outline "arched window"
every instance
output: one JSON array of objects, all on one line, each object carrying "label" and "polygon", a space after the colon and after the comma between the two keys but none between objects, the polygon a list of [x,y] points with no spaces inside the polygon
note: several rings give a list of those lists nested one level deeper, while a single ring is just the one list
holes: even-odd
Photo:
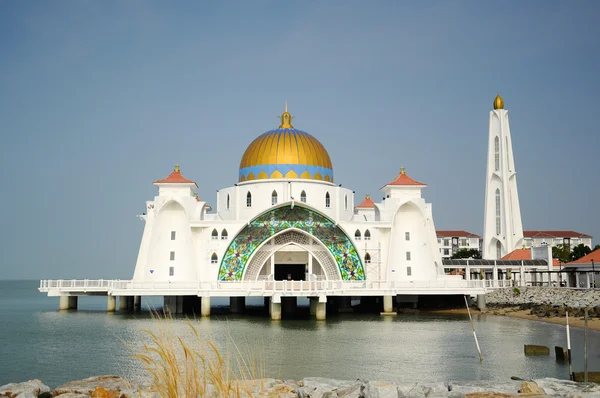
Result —
[{"label": "arched window", "polygon": [[228,238],[228,233],[226,229],[223,229],[221,235],[221,239],[223,240],[227,240]]},{"label": "arched window", "polygon": [[495,171],[499,171],[500,163],[500,157],[499,138],[497,135],[494,140],[495,160]]},{"label": "arched window", "polygon": [[218,238],[218,231],[215,229],[214,228],[211,234],[211,237],[213,240],[217,240]]},{"label": "arched window", "polygon": [[371,257],[369,253],[366,253],[364,259],[366,264],[367,263],[371,263]]},{"label": "arched window", "polygon": [[330,207],[330,196],[329,192],[327,192],[325,198],[325,207],[328,208]]},{"label": "arched window", "polygon": [[361,238],[361,234],[360,230],[357,229],[355,233],[355,240],[360,240]]},{"label": "arched window", "polygon": [[306,192],[303,190],[301,193],[301,194],[300,198],[301,202],[306,203]]},{"label": "arched window", "polygon": [[218,263],[218,257],[216,253],[213,253],[211,256],[211,263],[214,264]]},{"label": "arched window", "polygon": [[346,194],[345,196],[345,210],[349,209],[348,208],[348,198]]},{"label": "arched window", "polygon": [[364,234],[364,240],[370,240],[371,238],[371,234],[369,230],[367,229]]},{"label": "arched window", "polygon": [[497,255],[497,259],[500,259],[502,256],[502,246],[500,241],[497,241],[496,244]]},{"label": "arched window", "polygon": [[229,193],[227,196],[226,207],[228,211],[230,208],[230,196]]},{"label": "arched window", "polygon": [[495,195],[496,216],[496,234],[499,235],[501,234],[501,209],[500,190],[496,188]]},{"label": "arched window", "polygon": [[272,201],[272,205],[273,205],[277,204],[277,200],[278,198],[277,192],[274,190],[272,193],[271,197]]},{"label": "arched window", "polygon": [[252,196],[250,192],[248,192],[247,195],[247,207],[251,207],[252,205]]}]

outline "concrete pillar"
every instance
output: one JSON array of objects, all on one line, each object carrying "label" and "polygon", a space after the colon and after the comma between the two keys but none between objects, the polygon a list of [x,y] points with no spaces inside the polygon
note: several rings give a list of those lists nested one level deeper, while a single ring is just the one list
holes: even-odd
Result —
[{"label": "concrete pillar", "polygon": [[129,310],[129,297],[127,296],[119,296],[119,311],[123,311],[124,312]]},{"label": "concrete pillar", "polygon": [[68,310],[69,308],[69,296],[60,296],[59,299],[59,310]]},{"label": "concrete pillar", "polygon": [[316,297],[311,297],[309,298],[310,308],[310,316],[315,316],[316,314],[317,306],[318,302],[318,298]]},{"label": "concrete pillar", "polygon": [[183,314],[183,302],[184,297],[182,296],[175,296],[176,302],[176,313],[179,314]]},{"label": "concrete pillar", "polygon": [[477,297],[477,306],[479,310],[483,312],[486,309],[485,294],[478,294]]},{"label": "concrete pillar", "polygon": [[383,312],[385,313],[389,313],[393,312],[393,296],[383,296]]},{"label": "concrete pillar", "polygon": [[230,297],[230,312],[233,313],[243,313],[245,309],[245,297]]},{"label": "concrete pillar", "polygon": [[288,314],[295,314],[297,307],[297,297],[282,297],[281,300],[282,308],[282,312]]},{"label": "concrete pillar", "polygon": [[325,320],[326,318],[326,311],[327,297],[325,296],[320,296],[316,305],[316,319],[319,320]]},{"label": "concrete pillar", "polygon": [[168,314],[172,315],[177,313],[177,305],[176,296],[164,296],[163,307],[163,311]]},{"label": "concrete pillar", "polygon": [[271,318],[273,320],[280,320],[281,318],[281,297],[279,296],[275,296],[271,297],[271,302],[270,306]]},{"label": "concrete pillar", "polygon": [[141,310],[141,296],[134,296],[134,310],[139,311],[137,310]]},{"label": "concrete pillar", "polygon": [[495,261],[493,271],[493,285],[494,287],[498,287],[498,269]]},{"label": "concrete pillar", "polygon": [[78,299],[78,297],[76,296],[68,296],[68,309],[77,309]]},{"label": "concrete pillar", "polygon": [[115,312],[116,308],[116,296],[107,296],[107,312]]},{"label": "concrete pillar", "polygon": [[204,317],[208,317],[210,316],[211,308],[211,301],[210,297],[202,297],[201,302],[201,316]]},{"label": "concrete pillar", "polygon": [[311,280],[309,276],[313,274],[313,258],[311,253],[309,251],[308,254],[308,271],[307,280]]},{"label": "concrete pillar", "polygon": [[467,264],[465,271],[465,279],[468,281],[472,280],[471,279],[471,270],[469,265]]}]

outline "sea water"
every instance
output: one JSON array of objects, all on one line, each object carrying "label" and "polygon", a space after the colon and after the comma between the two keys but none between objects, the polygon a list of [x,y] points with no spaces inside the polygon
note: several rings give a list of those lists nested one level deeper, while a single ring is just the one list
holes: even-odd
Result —
[{"label": "sea water", "polygon": [[[460,315],[399,315],[395,317],[382,317],[378,314],[328,314],[328,320],[301,319],[274,321],[259,311],[244,315],[229,315],[226,310],[227,300],[213,298],[213,315],[208,319],[191,320],[201,335],[213,341],[224,352],[231,352],[258,359],[262,376],[284,379],[299,379],[312,376],[342,379],[379,379],[401,382],[427,382],[469,380],[506,380],[513,376],[525,378],[555,377],[568,379],[568,365],[554,359],[554,346],[566,346],[566,327],[538,322],[490,315],[475,315],[474,321],[484,360],[479,360],[468,317]],[[181,336],[192,345],[193,340],[185,316],[166,321],[153,320],[147,308],[161,305],[161,298],[143,298],[144,311],[138,313],[106,313],[106,297],[79,297],[78,311],[58,311],[58,298],[37,292],[39,281],[0,281],[0,385],[37,378],[54,388],[68,381],[99,375],[117,375],[136,378],[143,375],[140,362],[134,357],[150,339],[143,329],[156,330],[167,323],[171,332]],[[582,329],[571,328],[574,371],[583,371],[584,334]],[[590,331],[588,340],[589,370],[600,370],[600,332]],[[523,344],[537,344],[551,347],[551,355],[546,357],[524,357]],[[261,298],[255,300],[247,299],[247,305],[262,305]]]}]

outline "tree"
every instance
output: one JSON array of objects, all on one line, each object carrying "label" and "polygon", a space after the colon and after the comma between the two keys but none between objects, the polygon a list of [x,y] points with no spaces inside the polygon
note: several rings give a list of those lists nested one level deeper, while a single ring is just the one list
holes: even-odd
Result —
[{"label": "tree", "polygon": [[571,260],[571,253],[570,248],[568,245],[560,244],[559,245],[553,246],[552,249],[552,257],[555,258],[564,263],[570,262]]},{"label": "tree", "polygon": [[582,243],[580,245],[574,246],[571,255],[571,261],[573,261],[583,257],[592,252],[592,250],[587,246]]},{"label": "tree", "polygon": [[600,244],[597,244],[593,249],[592,251],[594,251],[600,249]]},{"label": "tree", "polygon": [[481,253],[479,250],[475,249],[470,249],[462,248],[452,255],[451,259],[466,259],[471,258],[476,259],[480,259],[482,258]]}]

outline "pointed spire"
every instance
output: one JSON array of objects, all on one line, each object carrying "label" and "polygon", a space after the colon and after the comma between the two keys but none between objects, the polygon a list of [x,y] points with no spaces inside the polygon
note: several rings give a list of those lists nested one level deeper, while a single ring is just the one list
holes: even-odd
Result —
[{"label": "pointed spire", "polygon": [[405,170],[404,166],[402,166],[400,171],[400,175],[405,175],[406,173],[405,174]]},{"label": "pointed spire", "polygon": [[180,173],[180,168],[179,164],[176,164],[174,168],[174,172],[179,173]]},{"label": "pointed spire", "polygon": [[285,110],[283,114],[281,116],[281,126],[280,124],[279,128],[289,129],[294,127],[291,123],[292,117],[290,113],[288,111],[287,100],[285,103]]},{"label": "pointed spire", "polygon": [[498,93],[494,100],[493,105],[494,109],[496,110],[500,109],[504,109],[504,102],[502,98]]}]

